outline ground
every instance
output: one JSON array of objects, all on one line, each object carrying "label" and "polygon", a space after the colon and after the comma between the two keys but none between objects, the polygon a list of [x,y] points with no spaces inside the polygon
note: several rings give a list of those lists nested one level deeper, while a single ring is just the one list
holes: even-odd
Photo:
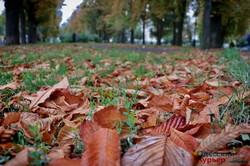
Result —
[{"label": "ground", "polygon": [[[244,164],[249,163],[249,127],[250,93],[249,89],[250,77],[249,57],[247,52],[241,53],[234,49],[202,51],[198,49],[179,47],[157,47],[151,46],[108,44],[50,44],[0,47],[0,151],[1,155],[0,164],[14,165],[22,163],[24,165],[63,165],[69,164],[74,165],[119,165],[154,165],[158,163],[184,165],[214,164],[220,165],[234,162]],[[212,152],[220,151],[229,155],[222,156],[211,156]]]}]

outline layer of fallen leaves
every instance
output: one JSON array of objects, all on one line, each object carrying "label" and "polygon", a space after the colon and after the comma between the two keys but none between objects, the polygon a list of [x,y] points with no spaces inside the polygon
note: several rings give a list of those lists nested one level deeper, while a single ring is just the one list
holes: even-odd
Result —
[{"label": "layer of fallen leaves", "polygon": [[[73,62],[72,57],[68,56],[56,63],[64,63],[68,69],[67,77],[57,76],[58,83],[52,86],[44,85],[36,92],[23,91],[22,73],[30,68],[35,71],[39,68],[51,70],[48,62],[36,61],[32,64],[24,63],[17,65],[8,65],[8,62],[0,60],[2,69],[13,74],[14,80],[0,86],[1,91],[8,89],[18,91],[15,95],[8,98],[8,102],[0,101],[0,113],[5,116],[0,119],[0,155],[12,157],[6,161],[6,165],[28,165],[36,160],[29,155],[40,150],[37,146],[37,139],[49,146],[45,147],[47,153],[43,156],[47,159],[49,165],[163,165],[230,165],[234,161],[243,161],[244,165],[250,164],[250,148],[246,146],[234,149],[228,148],[227,144],[236,139],[243,133],[250,133],[249,124],[233,125],[231,118],[227,113],[221,118],[219,111],[219,107],[227,104],[234,93],[234,89],[241,86],[240,82],[233,82],[222,78],[224,73],[223,66],[218,66],[216,55],[201,53],[191,58],[183,59],[174,58],[175,63],[169,63],[165,62],[160,64],[144,62],[138,63],[133,63],[129,61],[123,62],[112,59],[102,59],[97,66],[92,59],[86,59],[81,62]],[[78,73],[84,73],[83,69],[77,68],[78,63],[91,71],[91,75],[81,77],[74,85],[70,85],[69,78]],[[132,70],[141,65],[146,66],[147,70],[155,73],[154,76],[143,75],[139,77]],[[114,70],[102,78],[99,72],[108,68],[113,64]],[[202,155],[216,153],[226,154],[219,161],[215,158]],[[249,105],[249,91],[243,94],[241,98]],[[104,97],[118,102],[106,104],[102,101]],[[227,124],[224,128],[214,123],[222,120]],[[17,52],[27,53],[27,49],[17,48]],[[33,51],[41,51],[44,47],[33,47]],[[11,48],[5,48],[1,51],[16,52]],[[80,46],[71,46],[66,49],[81,49]],[[126,88],[117,86],[124,83],[130,83]],[[20,134],[24,135],[22,141],[16,139]],[[6,99],[7,94],[1,93],[0,98]],[[77,153],[80,145],[84,145],[81,152]],[[118,93],[116,97],[111,97],[114,92]],[[56,49],[50,46],[43,49]],[[91,50],[94,57],[97,51]],[[124,148],[123,142],[127,142],[127,147]],[[12,107],[15,112],[7,111]],[[159,54],[164,59],[165,54]],[[88,86],[88,81],[92,82]],[[213,161],[208,162],[209,158]],[[203,81],[199,82],[202,77]]]}]

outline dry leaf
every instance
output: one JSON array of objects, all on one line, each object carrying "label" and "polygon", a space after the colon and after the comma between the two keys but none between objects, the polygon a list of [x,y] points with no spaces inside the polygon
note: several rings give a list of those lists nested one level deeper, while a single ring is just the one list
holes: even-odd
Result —
[{"label": "dry leaf", "polygon": [[15,88],[16,90],[18,86],[18,82],[16,81],[9,83],[5,85],[0,85],[0,90],[3,90],[7,88],[15,90]]},{"label": "dry leaf", "polygon": [[224,148],[226,144],[235,139],[242,133],[250,133],[250,127],[247,125],[232,125],[228,124],[225,128],[225,129],[220,132],[222,133],[215,134],[211,134],[202,141],[196,151],[200,151],[209,153],[214,152],[221,149],[222,148]]},{"label": "dry leaf", "polygon": [[101,127],[106,128],[114,129],[119,122],[122,121],[126,122],[125,121],[127,118],[125,114],[122,113],[126,111],[125,109],[121,109],[119,110],[114,107],[116,106],[109,106],[102,109],[94,114],[94,121],[100,125]]},{"label": "dry leaf", "polygon": [[32,152],[36,149],[32,148],[25,148],[25,149],[21,151],[12,159],[5,164],[5,166],[25,166],[29,165],[29,160],[28,153]]},{"label": "dry leaf", "polygon": [[65,77],[62,81],[52,87],[45,91],[38,92],[37,97],[32,101],[30,105],[30,109],[31,109],[37,106],[42,103],[48,98],[49,98],[52,92],[58,89],[67,88],[69,84],[67,77]]},{"label": "dry leaf", "polygon": [[144,139],[139,143],[130,148],[124,155],[122,159],[122,166],[135,166],[133,165],[140,166],[181,166],[185,165],[190,166],[192,165],[191,154],[171,141],[171,139],[166,137],[166,136],[161,135],[159,136],[149,136]]},{"label": "dry leaf", "polygon": [[81,160],[79,159],[73,158],[75,159],[60,158],[62,159],[58,159],[51,162],[49,162],[48,166],[65,166],[63,165],[68,166],[79,166],[81,162]]},{"label": "dry leaf", "polygon": [[87,145],[90,141],[90,139],[93,133],[100,129],[100,126],[94,122],[93,121],[85,120],[80,126],[80,135],[82,139],[84,145]]},{"label": "dry leaf", "polygon": [[192,154],[197,148],[199,144],[198,143],[195,138],[190,135],[187,134],[179,131],[171,127],[171,132],[170,139],[177,145],[181,147]]},{"label": "dry leaf", "polygon": [[78,135],[79,135],[79,131],[75,128],[74,128],[67,126],[63,126],[65,127],[62,127],[58,134],[57,141],[60,146],[62,146],[66,144],[74,144],[74,142],[75,142]]},{"label": "dry leaf", "polygon": [[179,128],[185,125],[185,119],[186,121],[185,117],[181,116],[172,116],[172,117],[162,124],[154,129],[155,130],[151,131],[150,135],[155,135],[162,134],[169,135],[170,133],[170,129],[171,127],[175,128]]},{"label": "dry leaf", "polygon": [[104,166],[119,166],[120,164],[120,139],[118,134],[114,131],[109,129],[101,128],[96,132],[94,133],[90,139],[90,141],[88,145],[87,143],[86,149],[87,149],[83,154],[81,164],[83,166],[101,165]]}]

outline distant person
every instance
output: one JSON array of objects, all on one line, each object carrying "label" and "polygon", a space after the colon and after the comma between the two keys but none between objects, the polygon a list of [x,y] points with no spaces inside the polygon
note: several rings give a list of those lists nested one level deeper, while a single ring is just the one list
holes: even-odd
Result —
[{"label": "distant person", "polygon": [[250,50],[250,35],[249,33],[246,39],[248,43],[248,50]]},{"label": "distant person", "polygon": [[72,36],[72,41],[75,42],[76,42],[76,37],[77,37],[76,33],[73,33]]},{"label": "distant person", "polygon": [[236,47],[235,41],[234,40],[230,40],[229,47],[229,48],[233,48]]}]

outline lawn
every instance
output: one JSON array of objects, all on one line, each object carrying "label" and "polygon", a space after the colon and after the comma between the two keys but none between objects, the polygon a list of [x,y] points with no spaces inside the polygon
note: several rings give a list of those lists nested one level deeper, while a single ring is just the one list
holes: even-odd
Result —
[{"label": "lawn", "polygon": [[[150,52],[115,49],[119,46],[114,45],[110,48],[89,47],[83,44],[45,44],[41,45],[0,47],[0,164],[15,165],[111,165],[161,165],[174,163],[178,165],[217,164],[217,165],[228,164],[238,161],[249,165],[249,156],[250,128],[248,124],[250,117],[250,68],[248,60],[243,60],[236,49],[201,51],[197,49],[186,48],[171,52]],[[211,156],[212,152],[222,152],[221,156]]]}]

